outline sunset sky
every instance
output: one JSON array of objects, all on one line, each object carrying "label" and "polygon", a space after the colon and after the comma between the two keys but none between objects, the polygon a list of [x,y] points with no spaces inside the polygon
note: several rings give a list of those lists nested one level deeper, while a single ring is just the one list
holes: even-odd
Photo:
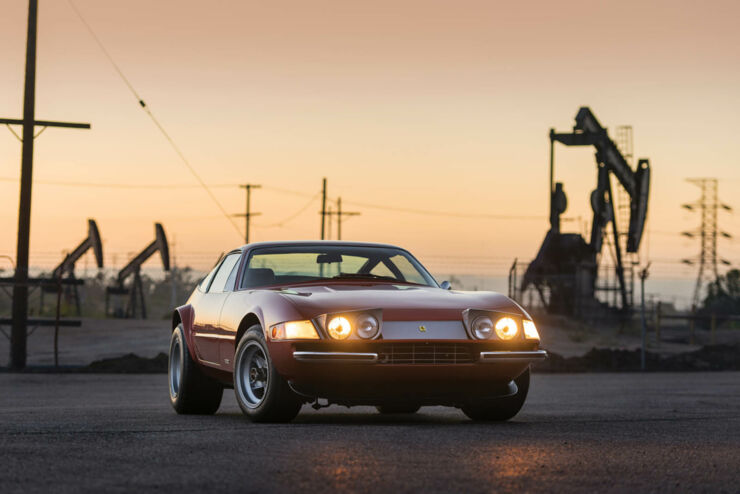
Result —
[{"label": "sunset sky", "polygon": [[[535,255],[548,227],[548,129],[569,130],[579,106],[589,105],[605,126],[633,125],[636,156],[650,158],[653,171],[648,246],[656,277],[690,277],[695,271],[674,262],[697,253],[698,243],[677,235],[698,225],[698,215],[682,211],[680,204],[698,199],[699,188],[684,181],[688,177],[719,177],[722,200],[739,211],[719,217],[722,228],[740,238],[740,159],[737,146],[740,133],[740,4],[736,1],[505,2],[483,1],[212,1],[74,0],[116,62],[194,166],[229,212],[243,212],[245,194],[236,184],[250,182],[265,186],[253,195],[253,209],[264,213],[254,220],[253,240],[318,238],[319,200],[293,219],[278,226],[316,196],[326,175],[332,200],[341,195],[346,209],[363,213],[343,224],[344,239],[391,242],[408,248],[433,270],[504,275],[515,256],[527,261]],[[204,268],[222,252],[241,243],[241,237],[189,172],[141,108],[66,1],[40,0],[36,118],[92,122],[92,130],[49,129],[36,139],[31,249],[31,264],[51,267],[85,235],[86,217],[98,220],[108,260],[120,265],[153,238],[153,222],[162,221],[181,263]],[[4,2],[0,25],[0,117],[21,118],[27,1],[15,0]],[[0,129],[0,254],[15,256],[21,144],[6,128]],[[597,182],[592,148],[556,149],[556,177],[564,182],[570,205],[564,216],[590,221],[589,194]],[[369,207],[517,217],[513,219],[424,215]],[[735,265],[740,263],[740,241],[721,241],[719,252]],[[44,183],[69,181],[77,186]]]}]

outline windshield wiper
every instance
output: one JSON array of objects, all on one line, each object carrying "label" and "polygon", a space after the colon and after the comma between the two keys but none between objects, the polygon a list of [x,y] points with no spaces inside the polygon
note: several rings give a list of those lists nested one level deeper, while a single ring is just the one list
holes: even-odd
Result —
[{"label": "windshield wiper", "polygon": [[403,281],[394,277],[379,275],[368,273],[339,273],[341,274],[331,277],[334,279],[342,278],[355,279],[371,279],[386,280],[395,282],[399,282]]}]

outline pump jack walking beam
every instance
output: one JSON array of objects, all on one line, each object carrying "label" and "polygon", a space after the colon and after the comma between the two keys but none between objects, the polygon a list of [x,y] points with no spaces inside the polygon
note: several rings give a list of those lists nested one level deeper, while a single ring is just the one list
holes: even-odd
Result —
[{"label": "pump jack walking beam", "polygon": [[[170,259],[167,239],[163,228],[160,223],[155,223],[155,239],[137,255],[125,266],[120,270],[117,276],[117,281],[115,286],[109,286],[106,291],[106,313],[108,310],[108,298],[109,294],[115,294],[120,295],[128,293],[130,295],[126,310],[126,317],[135,317],[139,306],[143,318],[147,318],[145,299],[143,289],[143,285],[140,274],[141,266],[153,255],[159,251],[162,260],[164,271],[170,271]],[[129,277],[134,277],[130,289],[125,289],[124,284]]]},{"label": "pump jack walking beam", "polygon": [[[550,142],[559,142],[568,146],[584,146],[591,145],[595,147],[597,151],[596,155],[597,161],[605,166],[607,172],[613,173],[630,197],[630,220],[627,244],[627,252],[638,252],[639,246],[646,220],[650,182],[650,168],[648,159],[639,159],[636,171],[632,170],[614,142],[610,139],[606,130],[602,126],[588,107],[581,107],[576,116],[576,124],[572,133],[557,133],[551,129],[550,134]],[[553,167],[553,153],[551,148],[551,171]],[[600,188],[598,192],[605,193],[605,188]]]}]

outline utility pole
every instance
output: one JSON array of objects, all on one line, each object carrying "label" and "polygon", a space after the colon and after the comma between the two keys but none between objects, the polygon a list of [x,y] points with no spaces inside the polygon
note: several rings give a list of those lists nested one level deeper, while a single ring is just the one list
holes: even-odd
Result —
[{"label": "utility pole", "polygon": [[342,211],[342,202],[340,196],[337,201],[337,213],[336,211],[338,225],[337,226],[337,240],[341,240],[342,236],[342,228],[341,230],[343,216],[357,216],[361,214],[360,212],[350,212]]},{"label": "utility pole", "polygon": [[28,282],[31,206],[33,166],[33,145],[36,126],[42,126],[42,131],[47,127],[61,127],[90,129],[90,124],[35,120],[36,41],[37,35],[38,0],[29,0],[29,11],[28,16],[23,119],[12,119],[0,118],[0,124],[13,125],[22,125],[22,153],[16,265],[13,295],[11,341],[11,368],[16,369],[23,369],[26,364],[27,322],[28,316]]},{"label": "utility pole", "polygon": [[646,371],[646,361],[647,331],[645,297],[645,282],[649,275],[650,262],[640,271],[641,288],[641,370]]},{"label": "utility pole", "polygon": [[323,177],[322,186],[322,199],[321,220],[321,240],[325,240],[325,228],[327,212],[326,210],[327,190],[327,179]]},{"label": "utility pole", "polygon": [[251,193],[252,189],[260,189],[262,185],[252,184],[243,184],[238,187],[246,189],[246,208],[245,213],[241,214],[235,214],[234,217],[245,217],[245,243],[249,244],[250,224],[250,220],[252,216],[258,216],[262,214],[258,212],[251,212]]},{"label": "utility pole", "polygon": [[731,238],[730,234],[718,229],[718,209],[722,208],[727,211],[732,211],[731,207],[720,202],[718,196],[718,180],[714,178],[696,178],[686,180],[700,187],[702,196],[698,202],[681,205],[689,211],[700,211],[701,217],[701,227],[697,230],[682,232],[683,236],[690,238],[700,237],[701,250],[698,257],[683,260],[684,264],[692,265],[698,262],[699,268],[693,298],[693,306],[698,307],[700,301],[702,286],[709,277],[706,272],[710,268],[715,280],[719,277],[718,268],[718,262],[727,265],[731,264],[726,260],[719,258],[717,254],[717,237]]},{"label": "utility pole", "polygon": [[326,213],[327,219],[327,230],[328,236],[327,240],[331,240],[332,224],[332,216],[337,213],[335,213],[332,209],[330,205]]}]

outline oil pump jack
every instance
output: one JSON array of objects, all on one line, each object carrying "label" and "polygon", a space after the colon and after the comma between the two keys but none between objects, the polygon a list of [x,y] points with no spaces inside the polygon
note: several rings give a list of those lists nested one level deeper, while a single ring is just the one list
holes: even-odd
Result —
[{"label": "oil pump jack", "polygon": [[[638,252],[647,216],[650,176],[649,159],[640,159],[634,171],[616,145],[588,107],[581,107],[577,113],[573,133],[556,133],[554,129],[550,129],[550,227],[536,257],[529,265],[524,275],[520,289],[522,294],[530,285],[535,288],[548,312],[584,317],[588,308],[600,305],[597,297],[598,257],[602,250],[606,230],[611,222],[611,243],[609,247],[614,249],[614,267],[623,311],[629,311],[631,304],[630,290],[625,279],[625,254]],[[556,142],[569,146],[594,146],[596,150],[597,176],[597,185],[590,198],[593,215],[589,242],[581,234],[561,232],[560,218],[568,205],[562,182],[554,183],[554,146]],[[629,224],[625,242],[619,242],[624,235],[615,217],[615,195],[612,189],[612,174],[629,196]]]},{"label": "oil pump jack", "polygon": [[[80,301],[78,287],[81,281],[77,282],[74,272],[76,263],[88,250],[92,250],[94,254],[98,268],[103,268],[103,255],[101,238],[96,223],[93,219],[88,219],[88,236],[71,252],[67,254],[62,262],[53,270],[50,281],[57,281],[66,280],[65,287],[65,298],[74,300],[77,316],[81,315]],[[43,311],[43,293],[56,293],[58,288],[52,283],[42,285],[42,287],[40,303]]]},{"label": "oil pump jack", "polygon": [[[133,318],[140,312],[142,318],[146,319],[147,315],[144,292],[140,272],[142,264],[159,251],[165,272],[170,270],[170,260],[167,239],[161,223],[155,223],[155,239],[137,255],[124,267],[118,273],[115,284],[106,288],[106,313],[118,317]],[[111,295],[124,295],[129,296],[124,310],[115,310],[110,314],[109,309]],[[125,283],[129,276],[133,278],[131,285],[126,288]]]}]

